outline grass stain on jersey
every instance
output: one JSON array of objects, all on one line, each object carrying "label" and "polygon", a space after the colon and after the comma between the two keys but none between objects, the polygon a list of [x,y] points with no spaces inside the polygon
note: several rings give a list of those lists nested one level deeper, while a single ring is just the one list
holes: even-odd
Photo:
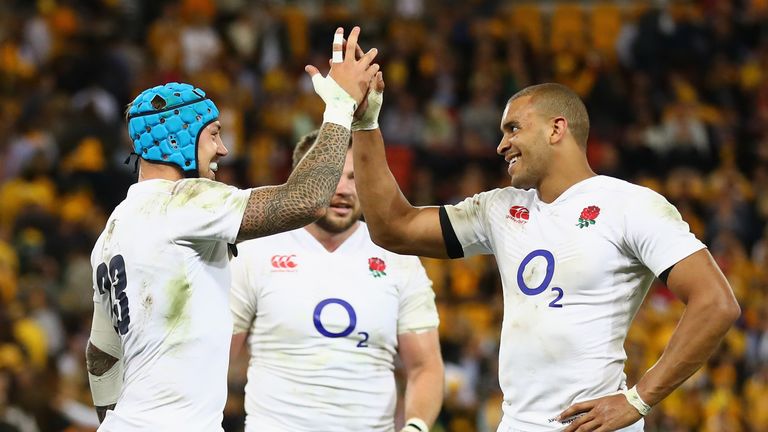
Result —
[{"label": "grass stain on jersey", "polygon": [[170,280],[167,285],[167,293],[170,306],[166,315],[166,319],[169,327],[174,327],[187,317],[185,312],[191,295],[190,291],[191,287],[190,283],[184,274],[182,274]]},{"label": "grass stain on jersey", "polygon": [[171,201],[172,205],[178,207],[182,207],[190,205],[204,209],[211,210],[218,207],[228,199],[228,188],[224,188],[220,183],[213,181],[202,179],[196,179],[194,180],[181,181],[177,187],[173,191],[174,197]]}]

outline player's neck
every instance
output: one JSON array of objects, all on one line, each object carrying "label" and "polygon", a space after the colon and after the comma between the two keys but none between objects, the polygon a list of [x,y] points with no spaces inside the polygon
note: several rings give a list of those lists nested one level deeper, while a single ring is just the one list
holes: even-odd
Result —
[{"label": "player's neck", "polygon": [[591,168],[585,158],[581,158],[575,163],[572,162],[551,167],[550,172],[537,187],[537,193],[540,200],[545,203],[551,203],[572,186],[584,180],[597,175]]},{"label": "player's neck", "polygon": [[358,221],[348,229],[340,233],[335,233],[324,230],[315,223],[306,226],[305,229],[329,252],[333,252],[339,248],[360,226],[360,222]]},{"label": "player's neck", "polygon": [[169,165],[152,163],[141,160],[138,178],[139,182],[146,180],[161,179],[174,181],[183,179],[184,177],[179,168]]}]

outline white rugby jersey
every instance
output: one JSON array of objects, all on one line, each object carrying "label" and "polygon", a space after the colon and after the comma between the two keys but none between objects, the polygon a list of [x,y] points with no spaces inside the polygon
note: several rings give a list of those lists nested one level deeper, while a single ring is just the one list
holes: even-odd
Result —
[{"label": "white rugby jersey", "polygon": [[238,257],[232,261],[233,282],[231,297],[235,333],[249,332],[248,341],[251,354],[245,391],[246,430],[262,432],[294,432],[393,431],[396,396],[393,359],[397,349],[397,334],[436,328],[438,320],[431,283],[417,257],[398,255],[380,248],[372,242],[366,225],[361,222],[355,232],[334,252],[328,252],[305,228],[240,243]]},{"label": "white rugby jersey", "polygon": [[[577,183],[549,204],[540,201],[535,190],[522,190],[510,187],[481,193],[445,210],[465,255],[495,254],[503,284],[504,314],[501,336],[499,375],[504,397],[504,418],[499,432],[523,431],[530,432],[561,430],[565,426],[552,419],[573,403],[608,395],[626,387],[623,368],[626,357],[623,345],[629,326],[653,279],[679,261],[704,247],[691,233],[675,207],[652,190],[610,177],[596,176]],[[642,431],[642,420],[625,430]]]},{"label": "white rugby jersey", "polygon": [[124,201],[114,210],[92,252],[95,307],[103,307],[111,317],[122,344],[124,367],[124,380],[120,397],[114,411],[109,411],[99,431],[220,431],[227,391],[227,373],[232,324],[228,303],[230,280],[227,243],[235,242],[250,192],[206,179],[185,179],[176,182],[165,180],[146,180],[131,186]]}]

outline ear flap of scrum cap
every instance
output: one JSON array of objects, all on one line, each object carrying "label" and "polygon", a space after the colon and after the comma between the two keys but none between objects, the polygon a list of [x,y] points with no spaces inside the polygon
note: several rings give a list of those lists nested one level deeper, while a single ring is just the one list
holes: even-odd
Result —
[{"label": "ear flap of scrum cap", "polygon": [[205,96],[205,92],[188,84],[180,83],[169,83],[144,90],[132,103],[128,112],[128,127],[130,136],[134,144],[134,152],[140,157],[148,161],[160,163],[167,163],[179,166],[188,177],[198,177],[197,152],[197,143],[202,130],[209,124],[218,119],[219,112],[213,102]]}]

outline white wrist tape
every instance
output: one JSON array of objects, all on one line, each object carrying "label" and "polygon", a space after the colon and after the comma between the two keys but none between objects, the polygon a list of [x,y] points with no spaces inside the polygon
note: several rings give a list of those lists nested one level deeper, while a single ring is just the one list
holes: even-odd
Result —
[{"label": "white wrist tape", "polygon": [[94,406],[105,406],[115,404],[120,396],[123,382],[123,360],[118,360],[107,372],[100,376],[96,376],[88,373],[89,380]]},{"label": "white wrist tape", "polygon": [[427,424],[422,419],[414,417],[407,420],[405,425],[401,432],[428,432],[429,428]]},{"label": "white wrist tape", "polygon": [[644,402],[639,395],[635,385],[631,389],[623,391],[622,392],[629,402],[642,416],[646,416],[651,411],[651,406]]},{"label": "white wrist tape", "polygon": [[378,92],[372,88],[368,93],[367,99],[368,105],[365,111],[359,119],[355,119],[352,123],[352,131],[367,130],[374,130],[379,128],[378,119],[383,101],[383,92]]},{"label": "white wrist tape", "polygon": [[357,105],[354,99],[329,76],[324,77],[319,74],[312,76],[312,82],[316,93],[322,98],[326,105],[323,120],[326,123],[333,123],[343,126],[347,129],[351,129],[352,117]]}]

